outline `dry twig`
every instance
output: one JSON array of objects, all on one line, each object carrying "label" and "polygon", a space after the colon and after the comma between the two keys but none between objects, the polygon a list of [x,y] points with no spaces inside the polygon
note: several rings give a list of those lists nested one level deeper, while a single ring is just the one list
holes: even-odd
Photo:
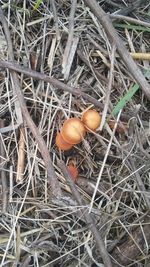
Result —
[{"label": "dry twig", "polygon": [[[0,136],[1,137],[0,144],[0,172],[1,176],[0,178],[1,182],[0,180],[2,187],[2,213],[5,213],[7,209],[8,198],[7,196],[8,192],[8,188],[7,181],[6,172],[2,169],[4,168],[6,164],[4,162],[5,156],[4,145],[2,140],[2,136]],[[4,121],[0,119],[0,128],[3,127],[4,127]]]},{"label": "dry twig", "polygon": [[38,80],[42,80],[51,84],[55,86],[55,88],[57,88],[68,92],[79,97],[81,96],[86,100],[92,103],[96,106],[100,108],[103,108],[103,104],[97,100],[83,92],[79,89],[78,88],[74,88],[52,77],[50,77],[42,73],[37,72],[27,68],[21,66],[13,62],[4,61],[0,61],[0,67],[5,68],[6,68],[19,72],[23,73],[29,76]]},{"label": "dry twig", "polygon": [[110,17],[112,20],[122,20],[126,21],[140,25],[147,27],[150,27],[150,23],[148,22],[143,21],[130,17],[117,14],[111,14]]},{"label": "dry twig", "polygon": [[17,182],[21,182],[22,184],[23,180],[24,169],[25,163],[25,131],[24,127],[21,127],[20,130],[20,137],[19,141],[18,156],[17,169],[17,173],[16,180]]},{"label": "dry twig", "polygon": [[[70,13],[69,22],[68,37],[64,53],[63,57],[62,66],[63,70],[62,71],[64,75],[64,79],[68,79],[71,67],[72,62],[74,55],[74,53],[71,53],[73,42],[76,41],[76,45],[75,49],[76,49],[78,41],[77,40],[73,38],[74,32],[74,17],[76,8],[77,0],[73,0],[75,1],[72,1]],[[72,54],[71,61],[69,55],[71,54]],[[68,67],[67,65],[69,65],[69,69]]]},{"label": "dry twig", "polygon": [[109,78],[108,87],[106,95],[104,109],[102,115],[102,119],[100,127],[100,130],[102,130],[105,122],[108,109],[109,105],[111,92],[112,91],[113,75],[114,69],[115,53],[116,48],[114,45],[112,49],[111,60],[110,73]]}]

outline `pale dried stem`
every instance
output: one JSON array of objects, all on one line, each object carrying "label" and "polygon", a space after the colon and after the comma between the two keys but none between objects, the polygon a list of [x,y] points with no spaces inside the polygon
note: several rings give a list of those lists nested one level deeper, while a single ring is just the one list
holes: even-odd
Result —
[{"label": "pale dried stem", "polygon": [[16,181],[20,183],[24,182],[23,181],[24,172],[25,162],[25,131],[24,127],[21,127],[20,130],[20,137],[19,142],[18,155],[17,170]]}]

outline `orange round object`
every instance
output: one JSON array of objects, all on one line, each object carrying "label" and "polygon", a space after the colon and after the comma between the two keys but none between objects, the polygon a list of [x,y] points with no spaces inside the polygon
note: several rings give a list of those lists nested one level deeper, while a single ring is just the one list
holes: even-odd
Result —
[{"label": "orange round object", "polygon": [[66,151],[67,150],[69,150],[74,146],[66,142],[65,141],[62,137],[60,133],[57,133],[56,138],[56,144],[59,149]]},{"label": "orange round object", "polygon": [[85,135],[85,128],[83,124],[80,119],[76,118],[71,118],[65,121],[61,130],[61,134],[64,140],[70,144],[77,144],[81,142]]},{"label": "orange round object", "polygon": [[73,180],[76,181],[76,180],[78,176],[78,172],[77,168],[73,165],[68,165],[67,168]]},{"label": "orange round object", "polygon": [[101,117],[97,111],[95,110],[90,110],[92,109],[88,110],[84,112],[83,111],[82,117],[81,119],[85,126],[91,130],[94,131],[100,126],[101,121]]}]

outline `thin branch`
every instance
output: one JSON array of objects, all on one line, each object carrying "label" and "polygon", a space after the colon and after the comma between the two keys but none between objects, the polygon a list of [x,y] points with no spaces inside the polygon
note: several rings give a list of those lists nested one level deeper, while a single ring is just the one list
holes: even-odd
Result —
[{"label": "thin branch", "polygon": [[54,78],[28,68],[21,66],[20,65],[13,62],[5,61],[1,61],[0,59],[0,67],[5,68],[7,68],[27,75],[38,80],[42,80],[51,84],[56,88],[60,89],[61,90],[66,91],[78,97],[82,97],[86,100],[90,102],[96,106],[102,109],[103,108],[103,104],[97,100],[83,92],[79,89],[72,87]]},{"label": "thin branch", "polygon": [[109,76],[109,80],[107,89],[107,93],[105,98],[105,102],[104,109],[102,114],[102,118],[100,127],[100,131],[102,130],[106,119],[108,109],[110,101],[110,97],[112,88],[113,79],[114,73],[113,75],[114,69],[115,53],[116,49],[115,44],[112,48],[111,61],[110,72]]},{"label": "thin branch", "polygon": [[[23,116],[28,126],[31,130],[33,135],[37,142],[46,167],[48,180],[51,187],[52,195],[56,197],[60,197],[61,195],[61,191],[59,183],[51,160],[49,152],[44,140],[35,124],[30,116],[30,115],[26,106],[26,105],[19,82],[18,76],[14,70],[11,70],[12,79],[14,84],[15,92],[19,101]],[[12,43],[10,35],[10,33],[7,22],[3,14],[3,12],[1,8],[0,9],[0,20],[3,26],[8,46],[8,53],[10,60],[14,60],[14,56]]]},{"label": "thin branch", "polygon": [[[7,209],[8,197],[8,191],[7,180],[6,173],[3,169],[5,164],[3,159],[5,158],[5,154],[4,145],[2,140],[2,136],[1,135],[0,146],[0,170],[1,168],[0,173],[0,181],[2,185],[2,213],[5,213]],[[3,127],[4,127],[4,122],[1,118],[0,120],[0,128]]]},{"label": "thin branch", "polygon": [[126,48],[121,39],[118,35],[117,32],[113,26],[111,21],[109,17],[110,16],[106,14],[96,1],[96,0],[90,1],[92,0],[84,0],[85,4],[90,8],[93,13],[97,18],[104,28],[109,37],[111,42],[116,45],[118,52],[120,55],[120,56],[126,65],[126,66],[131,73],[134,78],[140,86],[144,93],[150,101],[150,86],[146,80],[142,73],[132,58]]},{"label": "thin branch", "polygon": [[[101,256],[103,260],[105,267],[111,267],[112,265],[111,261],[102,238],[100,233],[97,228],[92,217],[93,216],[86,211],[88,210],[85,210],[83,215],[87,224],[88,227],[91,232],[92,232],[93,236],[94,237]],[[71,189],[73,195],[77,202],[80,206],[84,206],[85,205],[83,200],[82,200],[80,195],[76,188],[76,187],[64,163],[61,161],[59,164],[62,171],[67,181],[67,182]]]},{"label": "thin branch", "polygon": [[55,2],[54,0],[51,0],[52,9],[54,17],[54,20],[56,32],[56,36],[58,41],[60,40],[60,34],[58,22],[58,18],[56,9]]},{"label": "thin branch", "polygon": [[[114,137],[117,126],[117,124],[114,127],[114,128],[112,132],[111,137],[109,141],[108,147],[107,147],[105,155],[103,161],[100,171],[98,176],[97,181],[93,194],[91,201],[90,206],[89,212],[91,212],[95,198],[98,188],[99,184],[101,180],[102,175],[105,167],[106,163],[111,147]],[[121,113],[119,113],[117,120],[118,123],[120,116]]]},{"label": "thin branch", "polygon": [[111,14],[110,17],[113,21],[116,20],[123,20],[129,22],[134,23],[138,25],[141,25],[145,27],[150,27],[150,23],[148,22],[143,21],[130,17],[117,14]]},{"label": "thin branch", "polygon": [[[73,0],[71,6],[70,14],[69,18],[69,22],[68,37],[65,48],[63,56],[62,66],[63,68],[63,73],[65,77],[67,75],[65,75],[67,64],[69,64],[69,54],[71,50],[72,43],[73,43],[74,27],[74,19],[75,13],[77,2],[77,0]],[[68,79],[69,73],[66,78]]]}]

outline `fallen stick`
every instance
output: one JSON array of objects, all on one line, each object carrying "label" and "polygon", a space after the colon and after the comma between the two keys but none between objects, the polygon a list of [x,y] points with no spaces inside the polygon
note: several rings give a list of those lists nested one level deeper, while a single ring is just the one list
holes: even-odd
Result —
[{"label": "fallen stick", "polygon": [[42,80],[51,84],[56,88],[70,93],[78,97],[82,97],[86,100],[98,107],[102,109],[103,108],[103,104],[96,99],[95,99],[92,97],[81,91],[80,89],[72,87],[54,78],[39,72],[33,70],[20,65],[13,62],[8,61],[4,61],[0,60],[0,67],[3,68],[7,68],[11,70],[25,74],[29,76],[38,80]]},{"label": "fallen stick", "polygon": [[[2,213],[4,213],[5,214],[7,210],[8,202],[8,189],[7,178],[6,173],[4,169],[6,168],[6,163],[5,163],[6,161],[5,156],[6,158],[4,146],[2,139],[2,136],[0,136],[0,186],[2,186]],[[4,127],[4,120],[2,119],[0,119],[0,127]]]}]

